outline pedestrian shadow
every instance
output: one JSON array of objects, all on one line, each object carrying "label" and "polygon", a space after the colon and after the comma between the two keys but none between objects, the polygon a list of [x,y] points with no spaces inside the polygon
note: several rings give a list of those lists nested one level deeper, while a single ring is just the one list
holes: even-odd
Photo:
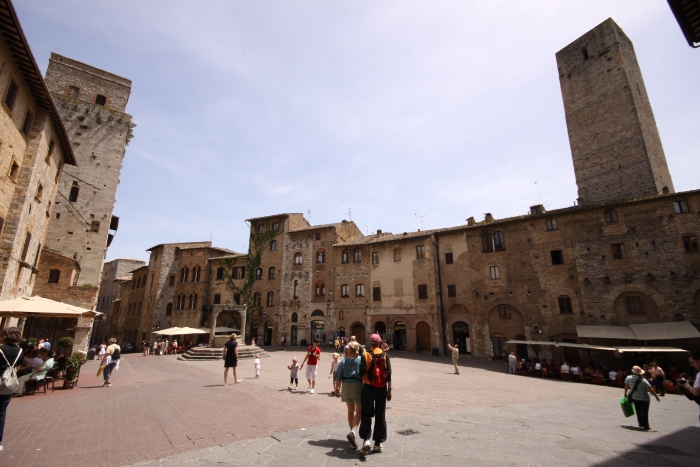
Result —
[{"label": "pedestrian shadow", "polygon": [[[645,430],[641,427],[635,426],[621,425],[621,428],[632,431],[638,431],[642,432]],[[649,432],[657,432],[654,430],[649,430]]]},{"label": "pedestrian shadow", "polygon": [[201,387],[219,387],[226,386],[223,383],[221,384],[204,385]]},{"label": "pedestrian shadow", "polygon": [[327,456],[343,459],[358,459],[359,455],[359,450],[352,448],[347,441],[328,439],[326,440],[310,440],[306,443],[312,446],[330,449],[331,450],[324,453]]},{"label": "pedestrian shadow", "polygon": [[[90,389],[99,388],[103,388],[106,386],[102,385],[98,385],[96,386],[76,386],[79,387],[81,389]],[[61,389],[63,389],[62,387]]]}]

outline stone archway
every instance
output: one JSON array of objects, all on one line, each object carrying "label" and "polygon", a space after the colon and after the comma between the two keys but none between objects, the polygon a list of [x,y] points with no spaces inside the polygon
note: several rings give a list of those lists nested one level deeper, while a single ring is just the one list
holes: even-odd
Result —
[{"label": "stone archway", "polygon": [[357,322],[352,325],[351,330],[351,335],[355,336],[357,342],[363,345],[365,345],[365,327],[362,323]]},{"label": "stone archway", "polygon": [[[515,339],[515,335],[525,335],[524,317],[521,306],[512,300],[496,300],[491,303],[487,313],[489,329],[489,332],[492,337],[492,349],[495,358],[502,358],[501,353],[506,352],[506,355],[517,350],[516,346],[509,344],[504,348],[502,344],[506,341]],[[495,351],[493,340],[493,336],[497,336],[497,345],[500,347],[498,352]],[[502,343],[501,339],[506,339]]]},{"label": "stone archway", "polygon": [[659,309],[656,301],[649,295],[637,290],[629,290],[618,295],[613,302],[613,309],[616,317],[621,324],[641,324],[660,320]]}]

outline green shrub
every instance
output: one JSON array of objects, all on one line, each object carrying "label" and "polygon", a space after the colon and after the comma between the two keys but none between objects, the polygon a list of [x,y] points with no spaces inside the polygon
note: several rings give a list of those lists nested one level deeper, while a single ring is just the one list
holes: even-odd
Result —
[{"label": "green shrub", "polygon": [[57,344],[61,349],[68,349],[72,347],[74,343],[74,339],[70,337],[66,336],[65,336],[58,339]]}]

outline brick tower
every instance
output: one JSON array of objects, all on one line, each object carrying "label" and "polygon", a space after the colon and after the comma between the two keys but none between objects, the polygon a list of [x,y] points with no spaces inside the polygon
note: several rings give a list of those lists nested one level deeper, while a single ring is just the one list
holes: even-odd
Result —
[{"label": "brick tower", "polygon": [[99,285],[106,251],[113,236],[109,231],[118,229],[118,219],[112,215],[126,145],[131,137],[132,124],[131,117],[125,111],[131,88],[131,81],[52,52],[46,74],[45,81],[68,132],[77,161],[77,167],[66,167],[62,175],[46,240],[46,247],[75,259],[80,263],[79,285],[88,284]]},{"label": "brick tower", "polygon": [[615,22],[609,18],[558,52],[556,56],[580,204],[587,204],[652,195],[674,190],[658,131],[632,42]]}]

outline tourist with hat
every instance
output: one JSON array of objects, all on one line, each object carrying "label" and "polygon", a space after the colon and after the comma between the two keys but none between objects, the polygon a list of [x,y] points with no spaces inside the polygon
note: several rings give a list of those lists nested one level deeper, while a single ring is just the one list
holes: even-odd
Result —
[{"label": "tourist with hat", "polygon": [[238,349],[237,334],[233,332],[230,336],[228,341],[224,344],[223,351],[223,357],[225,361],[224,382],[224,386],[227,386],[227,377],[229,368],[233,369],[234,384],[237,384],[243,381],[237,379],[237,371]]},{"label": "tourist with hat", "polygon": [[653,394],[656,400],[661,401],[649,382],[643,377],[644,371],[640,366],[633,366],[632,371],[632,375],[626,376],[624,388],[624,397],[634,404],[639,426],[645,431],[650,431],[648,413],[649,415],[650,399],[649,394]]},{"label": "tourist with hat", "polygon": [[[363,377],[363,385],[361,395],[361,405],[362,409],[359,433],[363,443],[360,453],[362,459],[371,451],[375,453],[381,453],[387,437],[386,412],[386,403],[391,400],[391,368],[389,356],[382,348],[380,334],[372,334],[370,338],[370,347],[363,355],[361,361],[361,373]],[[372,430],[372,420],[374,416],[374,430]],[[374,440],[374,446],[371,445],[370,439]]]}]

